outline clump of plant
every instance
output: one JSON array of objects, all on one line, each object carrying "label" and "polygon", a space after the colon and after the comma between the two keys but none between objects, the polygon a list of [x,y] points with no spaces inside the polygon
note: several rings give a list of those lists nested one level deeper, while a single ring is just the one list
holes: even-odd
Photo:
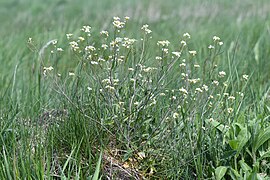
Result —
[{"label": "clump of plant", "polygon": [[[99,154],[99,149],[104,149],[103,172],[108,176],[118,176],[109,170],[118,166],[119,174],[141,178],[172,178],[177,179],[186,177],[203,179],[209,177],[223,178],[226,174],[231,177],[244,177],[243,171],[260,173],[260,168],[251,171],[244,162],[246,151],[253,160],[250,164],[257,162],[255,157],[260,146],[269,139],[262,140],[249,150],[244,148],[250,145],[252,136],[248,129],[247,120],[241,120],[243,124],[238,121],[245,95],[245,88],[250,76],[243,74],[239,80],[239,88],[234,86],[232,74],[225,71],[219,64],[221,51],[223,43],[219,37],[214,36],[210,45],[203,45],[209,54],[205,57],[199,56],[200,52],[193,49],[190,43],[191,35],[185,32],[174,44],[167,40],[161,40],[155,41],[154,34],[146,23],[138,32],[137,37],[129,37],[127,24],[130,17],[123,18],[114,17],[111,29],[101,31],[96,35],[90,26],[83,26],[78,34],[66,34],[69,48],[59,48],[57,41],[53,42],[51,47],[52,61],[41,62],[40,74],[45,80],[43,86],[47,87],[49,85],[58,98],[63,98],[72,119],[66,124],[74,124],[83,123],[80,127],[85,132],[84,136],[76,135],[83,139],[81,143],[88,143],[94,139],[85,136],[95,132],[97,136],[95,141],[101,141],[90,152]],[[65,63],[77,63],[76,67],[68,70],[63,70],[56,64],[51,64],[57,60],[64,61],[61,57],[66,53],[70,57]],[[78,130],[74,129],[75,135]],[[244,170],[239,169],[245,166]]]}]

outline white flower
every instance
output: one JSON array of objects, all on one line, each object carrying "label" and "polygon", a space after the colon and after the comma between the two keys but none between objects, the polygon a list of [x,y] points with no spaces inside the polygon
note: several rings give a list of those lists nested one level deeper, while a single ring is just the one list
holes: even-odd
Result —
[{"label": "white flower", "polygon": [[245,95],[241,92],[238,92],[238,94],[242,97]]},{"label": "white flower", "polygon": [[199,68],[201,66],[197,64],[194,64],[195,69],[196,68]]},{"label": "white flower", "polygon": [[85,51],[95,51],[97,49],[93,46],[86,46],[85,49]]},{"label": "white flower", "polygon": [[189,33],[185,33],[184,32],[183,37],[187,37],[188,39],[191,38],[190,34]]},{"label": "white flower", "polygon": [[43,69],[46,71],[52,71],[54,69],[51,65],[50,67],[44,67]]},{"label": "white flower", "polygon": [[188,79],[189,82],[195,84],[200,81],[200,78],[196,78],[198,79]]},{"label": "white flower", "polygon": [[124,102],[120,101],[119,100],[119,104],[120,106],[124,105]]},{"label": "white flower", "polygon": [[179,91],[185,94],[188,94],[188,91],[182,87],[182,88],[179,89]]},{"label": "white flower", "polygon": [[186,41],[182,40],[180,43],[184,46],[186,46]]},{"label": "white flower", "polygon": [[100,57],[98,59],[99,62],[105,62],[105,59],[104,59]]},{"label": "white flower", "polygon": [[214,36],[213,39],[215,41],[220,41],[220,38],[218,36]]},{"label": "white flower", "polygon": [[75,73],[73,72],[69,72],[69,74],[67,75],[71,76],[75,76]]},{"label": "white flower", "polygon": [[200,88],[196,88],[195,91],[198,92],[202,93],[204,91]]},{"label": "white flower", "polygon": [[209,45],[208,48],[210,49],[214,49],[214,46],[213,45]]},{"label": "white flower", "polygon": [[133,105],[138,106],[139,104],[139,102],[137,101],[133,103],[135,104]]},{"label": "white flower", "polygon": [[220,71],[219,74],[220,77],[223,77],[227,74],[223,71]]},{"label": "white flower", "polygon": [[152,71],[152,68],[150,67],[146,67],[148,68],[144,68],[143,71],[147,73],[148,72]]},{"label": "white flower", "polygon": [[171,98],[172,100],[176,100],[176,96],[172,96]]},{"label": "white flower", "polygon": [[120,21],[120,19],[121,18],[117,17],[112,18],[114,19],[113,24],[116,28],[120,29],[124,27],[125,23]]},{"label": "white flower", "polygon": [[93,65],[98,65],[98,62],[94,61],[89,62]]},{"label": "white flower", "polygon": [[33,41],[31,37],[28,38],[28,43],[33,43]]},{"label": "white flower", "polygon": [[242,79],[248,80],[248,77],[250,77],[246,74],[245,73],[242,77],[244,78]]},{"label": "white flower", "polygon": [[104,44],[103,44],[100,46],[104,49],[107,49],[108,47],[108,45]]},{"label": "white flower", "polygon": [[91,87],[87,87],[87,88],[90,92],[92,89]]},{"label": "white flower", "polygon": [[177,57],[180,57],[181,56],[181,52],[173,52],[171,53]]},{"label": "white flower", "polygon": [[109,85],[106,85],[105,88],[111,91],[114,91],[115,89],[115,88]]},{"label": "white flower", "polygon": [[194,50],[191,51],[189,51],[190,54],[194,56],[198,53]]},{"label": "white flower", "polygon": [[78,37],[79,41],[84,41],[86,39],[83,37]]},{"label": "white flower", "polygon": [[157,44],[159,46],[166,47],[164,46],[169,46],[170,42],[167,40],[163,40],[165,41],[158,41]]},{"label": "white flower", "polygon": [[152,31],[148,28],[149,26],[150,25],[147,24],[143,25],[141,29],[146,33],[144,34],[150,34]]},{"label": "white flower", "polygon": [[219,85],[219,82],[216,80],[215,80],[211,83],[217,86]]},{"label": "white flower", "polygon": [[91,29],[91,27],[87,25],[85,26],[82,27],[84,28],[80,29],[84,32],[89,33]]},{"label": "white flower", "polygon": [[188,77],[188,74],[184,73],[181,73],[181,76],[186,77]]},{"label": "white flower", "polygon": [[58,53],[59,52],[63,52],[63,49],[61,48],[57,48]]},{"label": "white flower", "polygon": [[67,34],[66,35],[67,39],[69,39],[74,35],[70,33],[69,33]]},{"label": "white flower", "polygon": [[204,84],[203,84],[202,88],[203,90],[208,91],[208,86]]},{"label": "white flower", "polygon": [[131,83],[132,82],[135,82],[137,80],[134,78],[130,78]]},{"label": "white flower", "polygon": [[179,114],[175,112],[174,114],[173,112],[173,118],[176,119],[179,117]]},{"label": "white flower", "polygon": [[186,65],[186,63],[182,63],[178,66],[183,67],[181,66],[185,67]]},{"label": "white flower", "polygon": [[228,108],[227,110],[230,115],[233,111],[233,108]]},{"label": "white flower", "polygon": [[162,57],[158,56],[157,55],[155,59],[158,60],[162,60]]},{"label": "white flower", "polygon": [[106,31],[102,30],[100,33],[100,35],[104,35],[108,37],[109,35],[108,31]]},{"label": "white flower", "polygon": [[168,54],[168,51],[170,51],[166,48],[162,48],[162,51],[166,54]]}]

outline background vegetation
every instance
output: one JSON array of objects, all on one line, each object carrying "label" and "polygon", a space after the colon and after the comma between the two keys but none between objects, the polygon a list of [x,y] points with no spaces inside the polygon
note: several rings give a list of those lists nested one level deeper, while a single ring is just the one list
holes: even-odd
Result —
[{"label": "background vegetation", "polygon": [[[0,179],[51,179],[55,178],[72,179],[110,178],[129,179],[147,178],[152,179],[269,179],[270,169],[269,157],[270,117],[270,94],[269,90],[270,68],[270,23],[269,18],[270,4],[268,0],[228,0],[224,1],[212,0],[203,1],[195,0],[168,1],[120,0],[115,1],[105,0],[95,1],[47,0],[41,1],[19,0],[0,0],[0,63],[0,148]],[[82,35],[80,29],[85,25],[91,25],[93,34],[85,45],[97,46],[115,39],[112,21],[113,16],[130,17],[125,29],[119,36],[133,38],[139,40],[129,55],[129,50],[119,51],[127,58],[123,64],[112,65],[113,61],[108,61],[107,66],[113,70],[111,77],[120,79],[120,85],[116,88],[117,96],[112,96],[101,82],[108,77],[109,69],[82,68],[84,57],[70,49],[66,34],[73,33],[75,39]],[[170,69],[171,57],[164,57],[164,64],[157,63],[156,56],[161,56],[162,49],[156,43],[161,40],[170,40],[169,52],[180,51],[181,40],[187,40],[187,48],[183,50],[181,58]],[[128,79],[136,77],[141,73],[137,64],[142,64],[141,72],[148,67],[155,67],[163,70],[146,75],[134,93]],[[198,85],[190,87],[184,83],[181,73],[185,73],[202,80]],[[213,36],[219,36],[223,44],[220,50],[211,54],[207,47],[213,43]],[[205,83],[211,89],[198,97],[194,92]],[[221,96],[212,101],[214,108],[206,109],[204,105],[209,103],[208,98],[211,94]],[[187,89],[195,95],[187,99],[178,92],[182,88]],[[141,28],[146,23],[153,32],[145,38]],[[111,35],[107,41],[98,34],[102,30],[108,30]],[[115,103],[119,104],[119,100],[119,96],[129,111],[123,112]],[[191,71],[195,62],[202,67],[206,64],[206,70]],[[96,52],[106,59],[115,54],[113,49],[107,53]],[[138,108],[130,104],[136,91],[136,101],[143,103]],[[45,77],[43,68],[53,66],[54,70]],[[161,93],[166,93],[166,98],[153,100],[151,95],[157,96]],[[179,66],[184,58],[187,59],[185,72],[181,70]],[[194,61],[189,61],[191,50],[196,50],[197,54]],[[226,76],[220,80],[218,74],[222,71],[226,72]],[[185,39],[182,35],[187,32],[191,35],[191,39]],[[233,102],[229,101],[225,93],[236,98]],[[220,86],[215,88],[213,81],[218,79]],[[64,48],[63,52],[56,52],[57,47]],[[128,67],[135,69],[132,77]],[[55,38],[58,42],[55,48],[52,42]],[[233,112],[228,114],[228,108],[232,108]],[[219,65],[215,68],[209,62]],[[174,95],[178,101],[171,101]],[[76,76],[68,76],[71,71]],[[249,78],[242,78],[247,74]]]}]

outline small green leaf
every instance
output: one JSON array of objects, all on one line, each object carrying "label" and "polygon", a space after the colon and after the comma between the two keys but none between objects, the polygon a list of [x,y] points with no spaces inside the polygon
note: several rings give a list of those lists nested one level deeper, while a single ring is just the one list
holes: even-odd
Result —
[{"label": "small green leaf", "polygon": [[220,166],[216,168],[215,171],[215,175],[217,180],[221,180],[223,178],[227,171],[228,167],[222,166]]}]

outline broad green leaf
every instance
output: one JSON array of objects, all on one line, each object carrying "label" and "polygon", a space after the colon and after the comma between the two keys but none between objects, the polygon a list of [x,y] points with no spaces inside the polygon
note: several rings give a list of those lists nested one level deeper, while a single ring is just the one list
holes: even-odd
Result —
[{"label": "broad green leaf", "polygon": [[237,123],[242,124],[240,125],[244,125],[246,122],[245,121],[245,116],[243,112],[242,115],[241,113],[237,119]]},{"label": "broad green leaf", "polygon": [[98,180],[98,178],[100,170],[101,163],[102,157],[102,150],[100,153],[99,159],[97,163],[94,175],[92,179],[93,180]]},{"label": "broad green leaf", "polygon": [[235,170],[231,168],[230,169],[228,173],[230,175],[231,179],[236,180],[242,179],[241,178],[241,177],[239,173]]},{"label": "broad green leaf", "polygon": [[238,140],[230,140],[229,143],[230,147],[234,150],[237,150],[238,152],[239,142]]},{"label": "broad green leaf", "polygon": [[240,160],[239,163],[241,167],[244,171],[245,172],[251,172],[252,170],[253,169],[249,166],[247,166],[249,165],[245,163],[244,160]]},{"label": "broad green leaf", "polygon": [[250,132],[248,131],[247,127],[241,127],[241,130],[237,137],[238,143],[239,141],[238,147],[238,151],[240,152],[249,140],[251,136]]},{"label": "broad green leaf", "polygon": [[237,150],[238,151],[237,154],[241,153],[240,152],[246,144],[250,138],[251,136],[250,132],[248,131],[247,127],[245,127],[238,123],[237,124],[236,122],[234,127],[238,127],[239,131],[238,129],[239,132],[236,138],[236,139],[229,140],[229,144],[233,150]]},{"label": "broad green leaf", "polygon": [[250,180],[259,180],[257,178],[257,176],[258,178],[257,173],[253,172],[251,174],[247,175],[247,178],[245,179]]},{"label": "broad green leaf", "polygon": [[264,143],[270,139],[270,127],[267,128],[263,131],[259,133],[258,137],[255,143],[255,151],[257,151],[260,146],[264,144]]},{"label": "broad green leaf", "polygon": [[215,175],[217,180],[221,180],[223,178],[227,171],[228,167],[222,166],[220,166],[216,168],[215,171]]}]

